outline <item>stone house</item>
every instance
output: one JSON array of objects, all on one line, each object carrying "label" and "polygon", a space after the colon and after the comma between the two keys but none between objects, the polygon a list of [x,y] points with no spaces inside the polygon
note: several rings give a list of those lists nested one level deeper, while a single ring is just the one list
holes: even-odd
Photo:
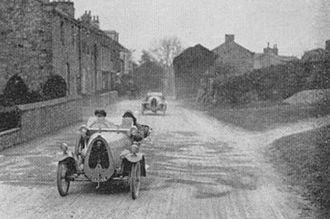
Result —
[{"label": "stone house", "polygon": [[279,51],[276,44],[272,47],[274,48],[269,47],[269,42],[266,48],[265,47],[263,53],[256,53],[254,57],[254,69],[259,69],[269,67],[273,65],[280,65],[285,64],[292,61],[296,61],[299,59],[293,56],[282,56],[278,54]]},{"label": "stone house", "polygon": [[221,65],[225,64],[230,65],[234,68],[233,75],[236,76],[252,71],[252,70],[264,68],[274,65],[278,65],[285,64],[289,62],[298,60],[298,58],[291,56],[283,56],[279,55],[279,50],[275,44],[273,48],[269,47],[269,42],[267,47],[263,49],[263,53],[258,53],[252,52],[235,42],[235,36],[231,34],[225,34],[225,42],[213,50],[212,50],[217,56],[216,65]]},{"label": "stone house", "polygon": [[0,94],[1,94],[7,82],[13,75],[18,74],[25,82],[31,90],[40,90],[45,81],[52,75],[59,75],[64,78],[67,84],[67,95],[73,96],[82,94],[89,95],[114,89],[114,79],[117,74],[125,71],[120,54],[125,49],[119,42],[111,37],[105,32],[100,29],[100,25],[99,18],[86,11],[79,19],[75,19],[75,11],[73,2],[69,1],[29,0],[1,0],[0,5],[0,54]]},{"label": "stone house", "polygon": [[215,64],[216,66],[225,64],[230,65],[234,68],[235,68],[234,75],[235,76],[237,76],[253,70],[254,64],[254,53],[235,42],[235,35],[230,34],[226,34],[225,37],[225,42],[219,46],[212,50],[212,51],[217,57]]},{"label": "stone house", "polygon": [[327,40],[325,43],[325,49],[321,48],[318,48],[308,51],[305,52],[301,59],[303,61],[301,62],[310,63],[328,62],[329,62],[330,58],[330,40]]},{"label": "stone house", "polygon": [[213,53],[202,45],[198,44],[193,47],[190,47],[185,50],[179,55],[175,57],[173,63],[175,75],[175,82],[176,96],[179,98],[189,96],[195,96],[199,88],[200,83],[204,73],[214,62],[216,57]]}]

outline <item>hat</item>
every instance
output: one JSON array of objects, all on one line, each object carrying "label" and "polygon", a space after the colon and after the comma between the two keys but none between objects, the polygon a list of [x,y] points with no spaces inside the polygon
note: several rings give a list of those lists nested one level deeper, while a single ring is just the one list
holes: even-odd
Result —
[{"label": "hat", "polygon": [[133,122],[135,126],[137,121],[137,120],[132,111],[128,110],[123,114],[123,116],[121,117],[126,118],[128,117],[133,119]]},{"label": "hat", "polygon": [[96,116],[100,115],[101,116],[106,117],[107,113],[106,114],[105,110],[95,110],[94,115]]}]

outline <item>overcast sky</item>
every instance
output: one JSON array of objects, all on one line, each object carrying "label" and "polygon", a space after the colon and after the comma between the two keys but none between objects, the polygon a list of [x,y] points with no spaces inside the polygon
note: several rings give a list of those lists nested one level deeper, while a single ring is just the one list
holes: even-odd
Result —
[{"label": "overcast sky", "polygon": [[134,56],[138,56],[141,50],[150,48],[152,42],[165,36],[177,36],[186,48],[199,43],[210,49],[214,48],[224,42],[224,35],[228,33],[235,34],[235,41],[254,52],[261,52],[269,41],[271,45],[278,44],[279,54],[301,56],[304,51],[318,47],[324,47],[324,41],[330,38],[330,0],[324,0],[75,0],[76,17],[80,17],[86,10],[91,10],[92,14],[100,16],[101,28],[105,30],[116,30],[119,34],[120,42],[126,47],[137,51]]}]

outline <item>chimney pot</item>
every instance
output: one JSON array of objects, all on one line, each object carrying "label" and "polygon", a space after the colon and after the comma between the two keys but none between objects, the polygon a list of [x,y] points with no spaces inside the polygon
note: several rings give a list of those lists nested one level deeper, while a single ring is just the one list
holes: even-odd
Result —
[{"label": "chimney pot", "polygon": [[235,38],[235,35],[233,34],[226,34],[225,37],[225,41],[226,43],[233,42],[234,42]]},{"label": "chimney pot", "polygon": [[326,43],[326,50],[329,51],[330,51],[330,40],[327,40]]}]

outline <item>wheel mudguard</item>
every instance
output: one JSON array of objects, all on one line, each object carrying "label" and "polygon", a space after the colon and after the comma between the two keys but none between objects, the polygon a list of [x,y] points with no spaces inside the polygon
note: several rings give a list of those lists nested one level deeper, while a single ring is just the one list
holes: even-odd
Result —
[{"label": "wheel mudguard", "polygon": [[66,154],[65,154],[62,159],[60,159],[58,163],[60,164],[61,163],[65,163],[70,173],[76,173],[77,171],[76,166],[76,162],[73,156]]},{"label": "wheel mudguard", "polygon": [[131,169],[131,165],[134,163],[140,162],[141,164],[141,176],[146,176],[145,159],[144,155],[142,153],[138,153],[134,154],[128,151],[128,150],[124,150],[126,151],[123,151],[121,156],[123,159],[123,167],[126,172]]},{"label": "wheel mudguard", "polygon": [[143,154],[141,153],[132,154],[134,153],[128,153],[130,154],[125,155],[125,157],[128,161],[132,163],[136,163],[142,160],[143,158]]}]

